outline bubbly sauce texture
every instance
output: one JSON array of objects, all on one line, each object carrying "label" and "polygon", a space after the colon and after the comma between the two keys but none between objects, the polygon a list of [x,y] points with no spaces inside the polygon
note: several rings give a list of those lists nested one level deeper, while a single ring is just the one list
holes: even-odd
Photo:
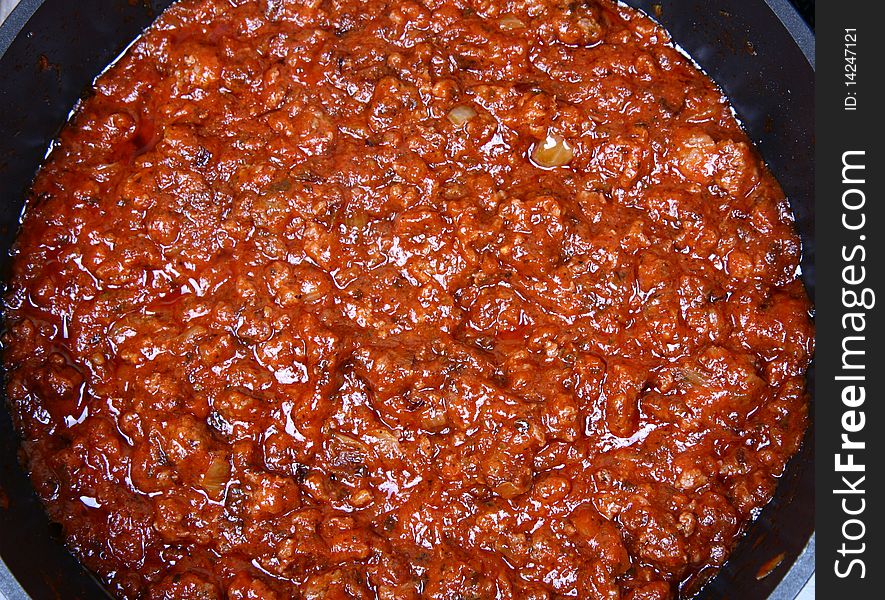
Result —
[{"label": "bubbly sauce texture", "polygon": [[642,14],[606,0],[182,0],[176,4],[98,81],[33,183],[5,299],[7,392],[34,486],[73,551],[120,599],[202,599],[667,600],[690,595],[721,566],[754,515],[766,504],[806,428],[805,372],[814,347],[810,305],[797,272],[801,250],[789,205],[713,83],[673,47],[666,32]]}]

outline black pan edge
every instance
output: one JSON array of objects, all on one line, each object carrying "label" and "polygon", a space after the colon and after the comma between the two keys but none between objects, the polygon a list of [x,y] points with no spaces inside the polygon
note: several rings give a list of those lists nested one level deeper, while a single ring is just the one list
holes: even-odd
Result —
[{"label": "black pan edge", "polygon": [[815,35],[793,5],[787,0],[765,0],[768,5],[791,35],[805,56],[812,68],[814,70],[816,57],[815,50]]},{"label": "black pan edge", "polygon": [[9,47],[12,43],[31,17],[42,4],[44,0],[21,0],[14,10],[10,13],[0,27],[0,59],[4,56]]}]

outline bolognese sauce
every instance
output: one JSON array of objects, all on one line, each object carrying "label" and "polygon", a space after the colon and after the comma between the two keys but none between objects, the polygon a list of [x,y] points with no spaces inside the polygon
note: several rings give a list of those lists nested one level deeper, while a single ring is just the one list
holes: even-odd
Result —
[{"label": "bolognese sauce", "polygon": [[34,487],[74,553],[121,599],[589,599],[664,600],[692,595],[726,560],[737,539],[769,499],[806,429],[805,373],[814,346],[811,307],[799,277],[800,245],[787,201],[715,85],[675,48],[665,30],[639,12],[607,0],[181,0],[175,4],[96,82],[37,175],[24,214],[5,300],[7,392]]}]

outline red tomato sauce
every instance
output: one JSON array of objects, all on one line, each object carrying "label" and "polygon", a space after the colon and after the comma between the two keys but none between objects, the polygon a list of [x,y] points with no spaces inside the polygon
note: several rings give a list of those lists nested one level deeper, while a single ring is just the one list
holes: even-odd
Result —
[{"label": "red tomato sauce", "polygon": [[713,83],[672,46],[668,34],[644,15],[606,0],[567,3],[550,0],[183,0],[175,5],[96,83],[36,178],[19,235],[5,303],[7,391],[34,486],[73,552],[121,599],[551,599],[665,600],[690,595],[724,563],[737,539],[768,500],[807,426],[805,374],[813,348],[812,310],[799,276],[800,244],[788,202]]}]

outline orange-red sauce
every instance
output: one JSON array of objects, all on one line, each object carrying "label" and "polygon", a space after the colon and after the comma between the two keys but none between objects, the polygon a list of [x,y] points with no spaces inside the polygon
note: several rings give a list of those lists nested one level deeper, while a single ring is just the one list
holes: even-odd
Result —
[{"label": "orange-red sauce", "polygon": [[10,399],[34,485],[73,551],[121,598],[589,599],[664,600],[692,591],[724,562],[741,531],[771,496],[806,427],[805,372],[813,345],[809,302],[797,274],[801,249],[788,202],[711,81],[673,48],[665,31],[638,13],[610,2],[447,0],[182,0],[166,13],[95,86],[36,179],[18,240],[6,301],[4,352]]}]

